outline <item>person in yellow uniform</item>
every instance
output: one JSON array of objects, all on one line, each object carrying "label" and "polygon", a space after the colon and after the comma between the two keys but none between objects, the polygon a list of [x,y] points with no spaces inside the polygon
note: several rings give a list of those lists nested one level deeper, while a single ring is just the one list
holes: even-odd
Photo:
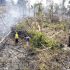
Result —
[{"label": "person in yellow uniform", "polygon": [[18,42],[19,36],[17,31],[15,34],[15,44],[19,43]]}]

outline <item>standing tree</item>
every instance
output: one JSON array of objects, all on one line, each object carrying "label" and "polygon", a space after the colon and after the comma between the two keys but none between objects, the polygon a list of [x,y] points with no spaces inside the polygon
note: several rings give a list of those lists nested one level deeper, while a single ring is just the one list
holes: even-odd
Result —
[{"label": "standing tree", "polygon": [[55,12],[53,13],[58,14],[59,10],[59,5],[57,4],[55,4],[54,8],[55,6]]},{"label": "standing tree", "polygon": [[21,13],[23,10],[23,16],[26,14],[27,4],[28,1],[26,0],[18,0],[17,5],[19,8]]},{"label": "standing tree", "polygon": [[51,1],[49,7],[49,17],[51,22],[53,22],[53,17],[54,5],[53,1]]},{"label": "standing tree", "polygon": [[43,15],[43,8],[42,3],[36,3],[38,4],[34,4],[34,15],[36,19],[39,24],[37,24],[38,26],[39,31],[42,31],[42,25],[43,21],[42,23],[43,19],[42,21]]},{"label": "standing tree", "polygon": [[69,0],[67,7],[68,11],[67,10],[67,15],[70,16],[70,2]]},{"label": "standing tree", "polygon": [[64,14],[65,16],[66,11],[65,4],[66,0],[63,0],[62,3],[62,21],[63,19]]}]

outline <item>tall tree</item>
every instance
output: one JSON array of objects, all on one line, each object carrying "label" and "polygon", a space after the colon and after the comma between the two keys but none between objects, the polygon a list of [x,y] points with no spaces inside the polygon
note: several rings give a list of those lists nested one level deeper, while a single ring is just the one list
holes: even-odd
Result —
[{"label": "tall tree", "polygon": [[54,2],[52,0],[49,5],[49,11],[48,9],[49,13],[49,17],[52,23],[53,16],[54,6]]},{"label": "tall tree", "polygon": [[58,14],[59,9],[59,5],[57,4],[55,4],[54,9],[55,7],[55,12],[53,13]]},{"label": "tall tree", "polygon": [[17,5],[19,7],[20,13],[24,14],[22,15],[25,16],[26,16],[27,10],[27,4],[28,0],[18,0]]},{"label": "tall tree", "polygon": [[43,8],[42,3],[36,3],[38,4],[34,4],[34,14],[37,16],[41,16],[43,12]]},{"label": "tall tree", "polygon": [[65,15],[66,11],[65,4],[66,0],[63,0],[62,3],[62,20],[64,15]]},{"label": "tall tree", "polygon": [[19,5],[21,7],[25,7],[26,6],[26,2],[28,1],[25,0],[18,0],[17,5]]},{"label": "tall tree", "polygon": [[69,0],[67,7],[68,8],[67,15],[70,16],[70,2]]},{"label": "tall tree", "polygon": [[42,21],[43,15],[43,8],[42,3],[37,3],[35,4],[34,5],[34,16],[35,16],[37,21],[39,24],[38,25],[39,31],[42,31],[42,23],[43,19]]}]

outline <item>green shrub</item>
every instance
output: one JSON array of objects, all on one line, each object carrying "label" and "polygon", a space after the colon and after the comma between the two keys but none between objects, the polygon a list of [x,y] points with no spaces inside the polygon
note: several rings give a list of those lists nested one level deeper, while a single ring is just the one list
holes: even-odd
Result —
[{"label": "green shrub", "polygon": [[38,34],[35,34],[31,40],[32,43],[34,47],[36,47],[41,48],[42,46],[42,44],[44,40],[42,38],[42,34],[40,33],[36,33]]},{"label": "green shrub", "polygon": [[22,22],[16,25],[16,30],[20,30],[24,29],[25,25],[25,22]]},{"label": "green shrub", "polygon": [[46,43],[47,41],[47,46],[50,47],[57,47],[58,45],[57,41],[51,38],[51,39],[47,37],[45,39]]},{"label": "green shrub", "polygon": [[48,47],[57,47],[58,46],[58,42],[57,44],[56,40],[51,39],[47,37],[46,36],[45,34],[41,32],[35,32],[37,31],[32,32],[32,31],[28,33],[32,35],[31,38],[30,42],[31,42],[33,47],[39,48]]},{"label": "green shrub", "polygon": [[43,26],[44,28],[48,27],[48,23],[45,23],[45,21]]},{"label": "green shrub", "polygon": [[[19,31],[19,30],[23,32],[24,34],[23,30],[27,31],[26,32],[25,36],[26,35],[31,37],[31,40],[30,41],[33,47],[41,48],[44,47],[57,47],[58,46],[58,42],[57,44],[56,40],[49,38],[43,33],[41,32],[36,32],[38,31],[31,29],[33,28],[29,28],[29,25],[25,22],[23,22],[21,23],[16,26],[16,30]],[[54,30],[57,26],[53,24],[51,25],[47,23],[46,22],[45,26],[50,28],[54,28]],[[60,28],[58,29],[63,28],[63,25],[57,27]]]}]

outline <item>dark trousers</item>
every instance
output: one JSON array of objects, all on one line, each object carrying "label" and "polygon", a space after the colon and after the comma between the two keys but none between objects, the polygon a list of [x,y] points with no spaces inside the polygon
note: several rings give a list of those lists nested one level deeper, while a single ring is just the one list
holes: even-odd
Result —
[{"label": "dark trousers", "polygon": [[69,40],[68,45],[70,48],[70,37],[69,35]]},{"label": "dark trousers", "polygon": [[15,43],[18,43],[18,39],[15,39]]}]

